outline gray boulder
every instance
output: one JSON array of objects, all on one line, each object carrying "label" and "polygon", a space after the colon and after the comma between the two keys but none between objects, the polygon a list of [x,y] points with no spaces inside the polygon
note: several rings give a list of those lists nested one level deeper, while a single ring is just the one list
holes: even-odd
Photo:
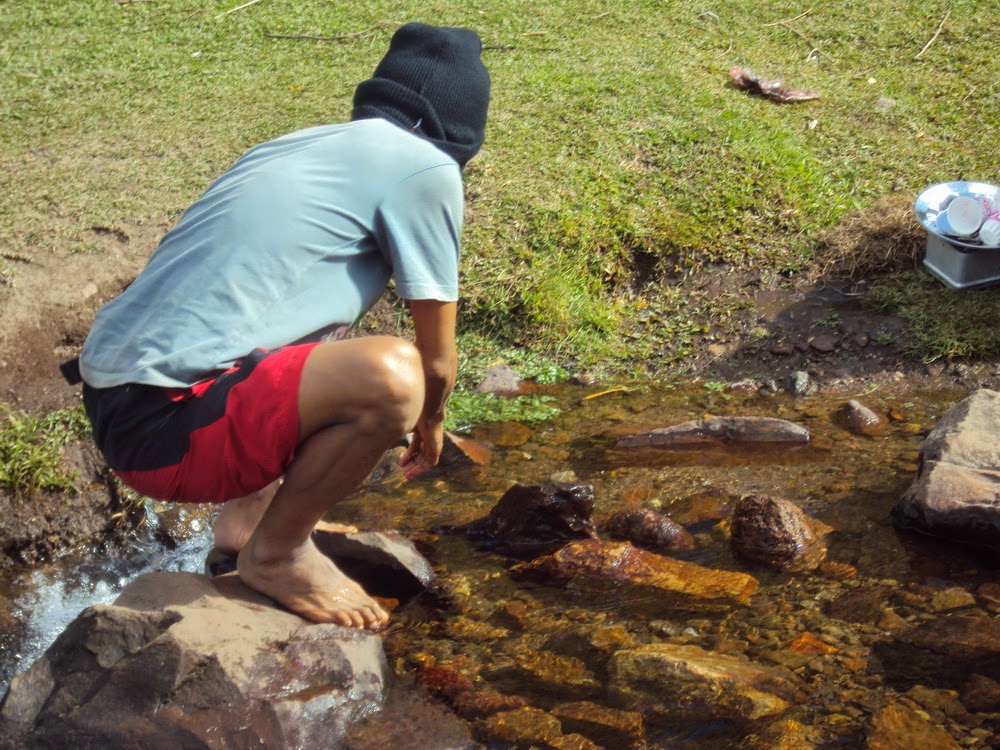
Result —
[{"label": "gray boulder", "polygon": [[955,540],[1000,547],[1000,392],[981,388],[946,413],[924,441],[920,455],[920,468],[917,478],[892,509],[894,519],[900,526]]},{"label": "gray boulder", "polygon": [[378,635],[335,625],[310,624],[245,587],[235,575],[213,579],[190,573],[149,573],[138,578],[125,589],[114,604],[87,608],[30,669],[14,678],[0,709],[0,746],[24,748],[95,748],[335,747],[353,724],[381,707],[390,674]]}]

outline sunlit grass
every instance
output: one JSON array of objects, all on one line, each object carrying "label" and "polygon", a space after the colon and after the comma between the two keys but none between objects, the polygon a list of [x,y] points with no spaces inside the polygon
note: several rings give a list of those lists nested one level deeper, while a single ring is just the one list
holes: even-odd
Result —
[{"label": "sunlit grass", "polygon": [[[475,27],[483,37],[494,90],[486,147],[467,170],[469,217],[464,250],[462,326],[468,331],[485,331],[500,343],[528,345],[572,359],[627,362],[636,352],[621,336],[643,305],[667,300],[663,313],[681,335],[667,356],[684,356],[707,317],[727,314],[727,300],[685,300],[705,269],[722,264],[770,278],[793,275],[809,266],[817,236],[853,211],[869,208],[892,191],[914,195],[933,183],[965,177],[997,182],[996,139],[1000,93],[990,25],[982,23],[979,4],[839,1],[807,9],[791,3],[693,2],[566,0],[422,4],[417,8],[384,1],[338,4],[317,0],[262,1],[233,13],[231,0],[161,0],[157,2],[26,1],[6,4],[0,20],[0,167],[8,183],[0,195],[0,249],[21,255],[92,251],[89,227],[169,222],[247,147],[286,131],[348,117],[354,85],[369,75],[396,25],[414,19]],[[822,94],[818,102],[782,106],[727,87],[727,70],[740,64]],[[949,7],[953,11],[937,39],[918,59]],[[953,352],[984,354],[974,343]]]}]

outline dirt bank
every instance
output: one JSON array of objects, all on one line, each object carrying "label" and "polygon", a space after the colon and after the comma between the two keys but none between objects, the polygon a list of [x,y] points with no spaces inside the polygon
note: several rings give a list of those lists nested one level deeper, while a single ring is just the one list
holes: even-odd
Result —
[{"label": "dirt bank", "polygon": [[[900,353],[907,340],[905,321],[863,308],[858,295],[822,281],[796,286],[787,282],[765,284],[751,272],[711,269],[686,282],[705,295],[741,295],[748,303],[732,318],[709,328],[690,357],[680,364],[652,359],[643,363],[651,376],[693,378],[730,384],[749,379],[768,388],[788,388],[795,373],[807,373],[811,389],[855,391],[903,381],[911,387],[972,389],[979,386],[1000,387],[1000,367],[995,361],[969,364],[925,363]],[[166,226],[138,225],[122,229],[90,228],[97,252],[68,255],[53,251],[19,267],[0,298],[0,402],[19,410],[42,412],[79,403],[79,388],[67,385],[59,374],[58,363],[77,354],[98,308],[121,291],[141,269]],[[89,446],[70,446],[65,463],[79,472],[76,495],[36,493],[24,497],[0,491],[0,564],[36,561],[108,533],[116,526],[112,516],[121,510],[114,494],[109,494],[100,458]],[[398,316],[389,304],[381,303],[369,318],[367,329],[386,334],[398,331]],[[649,322],[636,320],[636,331],[648,330]]]}]

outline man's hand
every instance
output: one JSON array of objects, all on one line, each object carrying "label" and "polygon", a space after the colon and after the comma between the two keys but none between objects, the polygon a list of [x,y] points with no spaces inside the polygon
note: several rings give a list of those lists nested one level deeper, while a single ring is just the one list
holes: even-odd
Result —
[{"label": "man's hand", "polygon": [[414,430],[412,441],[400,459],[400,464],[403,468],[405,477],[412,480],[436,466],[443,448],[444,433],[443,428],[443,421],[439,420],[432,424],[421,417]]},{"label": "man's hand", "polygon": [[407,478],[412,479],[436,466],[443,448],[444,432],[445,405],[455,383],[457,364],[457,355],[455,347],[456,303],[431,300],[410,300],[410,308],[414,323],[416,346],[421,355],[425,384],[425,401],[423,411],[414,429],[412,442],[400,460]]}]

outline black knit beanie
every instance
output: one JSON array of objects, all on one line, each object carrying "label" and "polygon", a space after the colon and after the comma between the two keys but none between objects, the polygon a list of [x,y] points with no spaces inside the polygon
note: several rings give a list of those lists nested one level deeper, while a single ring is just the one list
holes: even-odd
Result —
[{"label": "black knit beanie", "polygon": [[383,118],[427,140],[452,157],[463,167],[479,150],[484,140],[490,89],[490,77],[480,57],[482,46],[479,36],[469,29],[438,27],[420,23],[409,23],[398,29],[393,36],[388,51],[377,67],[372,77],[358,85],[354,96],[352,120]]}]

